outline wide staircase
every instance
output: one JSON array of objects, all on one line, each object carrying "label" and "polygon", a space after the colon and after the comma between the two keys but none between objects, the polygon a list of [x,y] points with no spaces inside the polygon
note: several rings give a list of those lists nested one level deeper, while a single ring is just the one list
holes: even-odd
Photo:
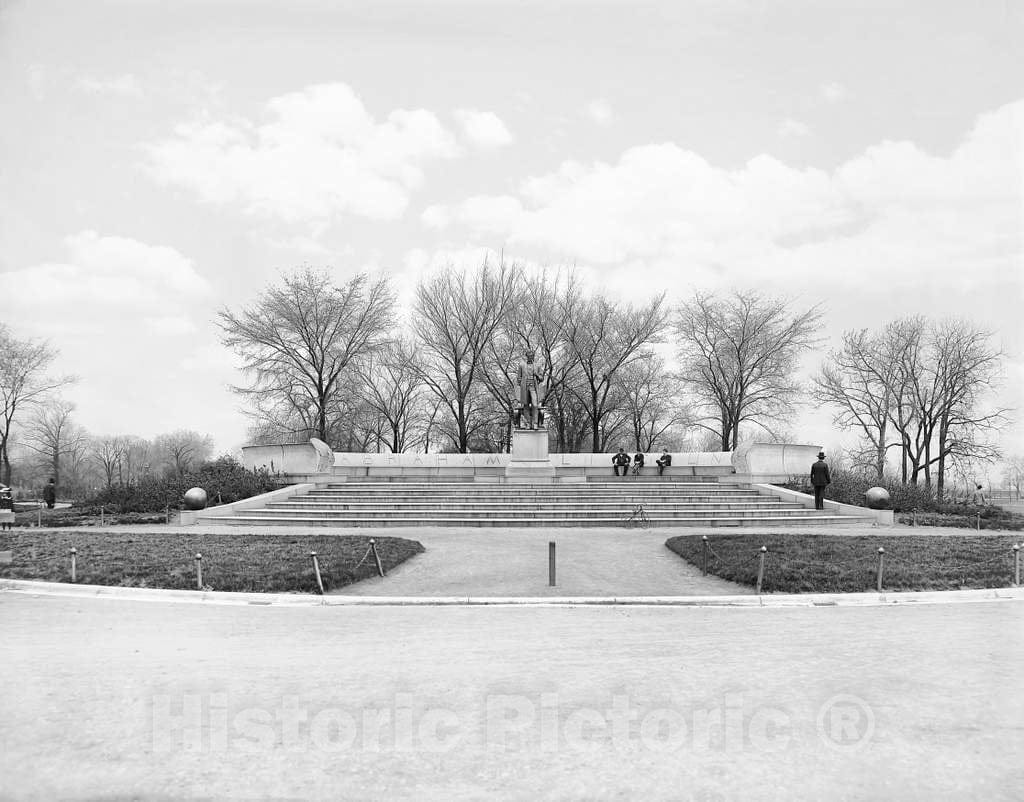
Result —
[{"label": "wide staircase", "polygon": [[729,526],[779,526],[870,523],[873,518],[830,514],[759,494],[755,489],[718,484],[714,479],[685,481],[669,479],[625,477],[576,483],[534,484],[476,483],[472,481],[354,480],[326,485],[280,502],[228,516],[200,518],[200,522],[254,526],[287,525],[338,527],[524,527]]}]

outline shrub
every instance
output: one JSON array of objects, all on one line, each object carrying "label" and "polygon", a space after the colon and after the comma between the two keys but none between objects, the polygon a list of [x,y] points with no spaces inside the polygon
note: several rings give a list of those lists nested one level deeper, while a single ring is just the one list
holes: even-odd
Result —
[{"label": "shrub", "polygon": [[[935,499],[930,489],[922,484],[904,484],[894,477],[888,475],[880,482],[875,478],[851,471],[838,468],[830,471],[832,482],[825,491],[825,498],[836,502],[864,506],[864,494],[870,487],[881,486],[889,492],[890,500],[889,508],[897,512],[918,510],[937,511],[940,506],[953,506],[958,514],[964,514],[964,505],[939,504]],[[789,489],[807,493],[813,493],[808,476],[780,485]]]},{"label": "shrub", "polygon": [[199,468],[183,476],[147,477],[135,485],[111,487],[102,491],[87,502],[86,507],[103,505],[123,513],[136,512],[161,512],[167,507],[176,508],[180,505],[185,492],[192,487],[200,487],[206,491],[210,504],[230,503],[276,489],[285,484],[279,479],[264,472],[254,473],[247,470],[229,455],[202,464]]}]

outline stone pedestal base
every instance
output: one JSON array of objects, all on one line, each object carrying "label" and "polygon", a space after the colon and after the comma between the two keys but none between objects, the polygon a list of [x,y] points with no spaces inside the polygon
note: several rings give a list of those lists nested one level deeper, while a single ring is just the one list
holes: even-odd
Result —
[{"label": "stone pedestal base", "polygon": [[553,479],[555,471],[549,457],[548,446],[548,433],[546,429],[513,429],[510,460],[505,472],[505,478],[527,480],[535,479],[540,481]]}]

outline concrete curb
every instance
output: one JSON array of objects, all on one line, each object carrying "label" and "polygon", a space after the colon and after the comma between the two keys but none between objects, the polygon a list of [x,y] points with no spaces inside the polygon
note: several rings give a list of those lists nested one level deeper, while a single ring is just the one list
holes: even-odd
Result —
[{"label": "concrete curb", "polygon": [[519,597],[474,597],[468,596],[410,597],[243,593],[132,588],[4,579],[0,583],[0,593],[76,598],[98,598],[115,600],[263,606],[337,606],[341,607],[388,606],[515,606],[523,607],[588,606],[663,606],[771,608],[797,607],[876,606],[967,603],[1024,600],[1024,587],[968,590],[877,593],[784,594],[713,596]]}]

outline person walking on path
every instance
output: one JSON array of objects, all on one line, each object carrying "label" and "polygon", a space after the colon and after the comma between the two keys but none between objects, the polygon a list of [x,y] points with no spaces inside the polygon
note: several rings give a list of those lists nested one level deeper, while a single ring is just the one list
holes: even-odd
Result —
[{"label": "person walking on path", "polygon": [[51,478],[47,484],[43,487],[43,499],[48,509],[54,509],[56,498],[56,490],[55,479]]},{"label": "person walking on path", "polygon": [[815,504],[815,510],[824,510],[823,501],[825,489],[831,482],[828,466],[825,461],[825,454],[823,451],[818,453],[818,460],[812,464],[810,474],[811,483],[814,488]]}]

